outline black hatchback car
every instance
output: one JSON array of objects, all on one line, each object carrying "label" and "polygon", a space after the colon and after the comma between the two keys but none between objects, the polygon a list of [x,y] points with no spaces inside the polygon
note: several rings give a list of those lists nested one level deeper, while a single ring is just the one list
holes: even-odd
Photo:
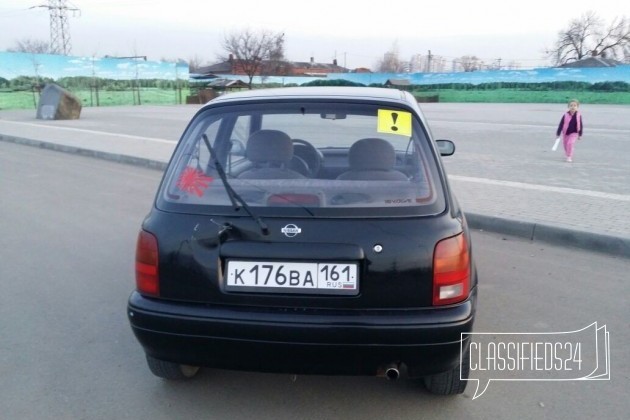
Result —
[{"label": "black hatchback car", "polygon": [[414,97],[405,91],[375,88],[311,88],[301,87],[250,91],[220,96],[200,109],[189,124],[177,146],[138,237],[136,260],[136,289],[129,298],[127,314],[134,333],[144,349],[151,372],[165,379],[181,379],[193,376],[202,367],[299,374],[381,375],[393,379],[402,375],[423,380],[429,392],[453,395],[464,391],[469,368],[462,333],[471,332],[475,315],[477,277],[466,219],[449,186],[440,156],[454,153],[453,142],[434,139]]}]

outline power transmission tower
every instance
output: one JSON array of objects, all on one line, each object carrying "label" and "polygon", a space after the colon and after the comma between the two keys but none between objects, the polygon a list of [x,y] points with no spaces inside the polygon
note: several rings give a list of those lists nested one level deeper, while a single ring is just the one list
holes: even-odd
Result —
[{"label": "power transmission tower", "polygon": [[68,26],[68,18],[67,13],[68,11],[79,12],[79,9],[75,7],[69,7],[66,0],[49,0],[47,5],[34,6],[31,8],[38,7],[48,8],[50,16],[50,45],[51,53],[65,55],[69,55],[71,51],[71,47],[70,34]]}]

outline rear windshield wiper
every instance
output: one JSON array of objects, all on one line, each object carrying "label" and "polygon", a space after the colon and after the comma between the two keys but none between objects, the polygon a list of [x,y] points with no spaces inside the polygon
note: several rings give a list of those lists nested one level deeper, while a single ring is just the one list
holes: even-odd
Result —
[{"label": "rear windshield wiper", "polygon": [[246,212],[259,226],[263,235],[269,235],[269,229],[266,224],[259,216],[255,215],[244,199],[234,190],[228,181],[226,174],[213,148],[210,143],[206,134],[202,134],[202,137],[208,149],[216,169],[224,185],[226,191],[235,211],[240,210],[239,204]]}]

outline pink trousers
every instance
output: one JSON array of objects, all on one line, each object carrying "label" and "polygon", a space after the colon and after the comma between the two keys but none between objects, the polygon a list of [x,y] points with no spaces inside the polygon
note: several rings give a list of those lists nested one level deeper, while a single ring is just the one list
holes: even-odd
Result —
[{"label": "pink trousers", "polygon": [[573,157],[574,147],[575,142],[578,140],[579,134],[577,133],[571,133],[573,134],[565,135],[563,137],[563,145],[565,152],[566,157],[571,158]]}]

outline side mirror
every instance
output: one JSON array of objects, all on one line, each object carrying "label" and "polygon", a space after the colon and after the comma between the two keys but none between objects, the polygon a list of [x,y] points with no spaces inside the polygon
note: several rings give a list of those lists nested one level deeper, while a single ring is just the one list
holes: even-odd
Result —
[{"label": "side mirror", "polygon": [[450,156],[454,154],[455,152],[455,145],[451,140],[447,140],[441,139],[440,140],[436,140],[437,145],[441,156]]}]

